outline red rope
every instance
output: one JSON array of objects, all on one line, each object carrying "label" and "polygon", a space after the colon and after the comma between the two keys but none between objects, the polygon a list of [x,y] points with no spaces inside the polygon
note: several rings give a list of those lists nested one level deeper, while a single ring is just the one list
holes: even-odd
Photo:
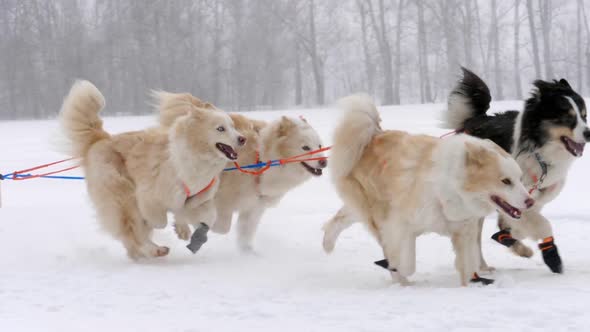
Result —
[{"label": "red rope", "polygon": [[303,157],[320,153],[331,149],[331,147],[325,147],[315,150],[311,151],[298,155],[283,159],[280,160],[280,163],[283,164],[294,162],[308,161],[315,160],[324,160],[328,158],[326,157],[319,157],[303,159],[298,158]]},{"label": "red rope", "polygon": [[78,168],[80,165],[73,166],[66,168],[54,171],[41,174],[36,174],[24,177],[18,177],[18,175],[32,171],[48,167],[62,163],[76,159],[77,158],[70,158],[50,163],[37,166],[27,169],[16,171],[12,173],[13,178],[11,179],[20,181],[25,180],[51,175],[67,171]]}]

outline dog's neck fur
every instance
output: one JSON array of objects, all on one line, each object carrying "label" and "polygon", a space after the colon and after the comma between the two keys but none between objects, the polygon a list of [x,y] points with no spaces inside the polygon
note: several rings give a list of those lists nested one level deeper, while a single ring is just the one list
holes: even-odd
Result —
[{"label": "dog's neck fur", "polygon": [[511,154],[523,171],[523,183],[530,188],[534,184],[533,175],[539,177],[542,171],[535,154],[538,154],[548,165],[547,176],[541,188],[549,187],[561,181],[566,177],[570,167],[575,159],[573,156],[562,147],[560,142],[548,142],[539,147],[536,144],[522,136],[523,117],[526,110],[519,112],[515,122],[513,141]]},{"label": "dog's neck fur", "polygon": [[437,176],[446,180],[442,181],[438,181],[439,185],[433,189],[438,201],[441,203],[442,213],[448,221],[463,221],[482,217],[492,212],[494,208],[492,204],[488,202],[486,198],[476,194],[464,194],[464,190],[460,186],[464,185],[465,155],[465,147],[464,140],[473,138],[465,136],[463,137],[458,136],[446,139],[442,142],[433,155],[434,159],[433,176]]},{"label": "dog's neck fur", "polygon": [[168,176],[179,178],[179,188],[184,194],[183,184],[187,186],[191,193],[197,193],[208,185],[214,177],[218,176],[222,172],[227,160],[221,156],[212,158],[203,158],[210,153],[196,153],[188,148],[184,142],[171,140],[169,144],[169,161],[171,165],[171,170],[176,173]]}]

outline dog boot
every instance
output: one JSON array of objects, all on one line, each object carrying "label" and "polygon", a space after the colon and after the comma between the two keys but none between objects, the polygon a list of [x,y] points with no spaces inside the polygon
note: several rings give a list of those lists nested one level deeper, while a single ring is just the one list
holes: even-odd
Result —
[{"label": "dog boot", "polygon": [[498,232],[494,234],[493,234],[491,238],[501,244],[507,247],[511,247],[517,240],[512,237],[510,231],[510,229],[503,229]]},{"label": "dog boot", "polygon": [[195,230],[191,237],[190,242],[187,246],[187,247],[193,254],[197,252],[206,241],[207,243],[207,234],[209,230],[209,226],[203,223],[201,223]]},{"label": "dog boot", "polygon": [[480,283],[484,285],[489,285],[494,283],[494,280],[492,279],[485,278],[481,277],[476,273],[474,273],[472,279],[469,281],[472,283]]},{"label": "dog boot", "polygon": [[563,269],[562,262],[558,252],[557,247],[554,243],[553,237],[549,237],[542,240],[544,241],[539,244],[539,248],[542,252],[543,259],[545,263],[550,269],[554,273],[562,273]]},{"label": "dog boot", "polygon": [[374,264],[383,268],[389,271],[395,272],[398,270],[394,268],[389,268],[389,264],[387,260],[388,259],[382,259],[384,260],[375,261]]}]

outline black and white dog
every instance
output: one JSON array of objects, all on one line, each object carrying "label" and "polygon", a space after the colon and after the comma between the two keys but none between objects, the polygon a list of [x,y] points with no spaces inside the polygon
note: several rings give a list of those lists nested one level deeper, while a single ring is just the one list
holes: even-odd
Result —
[{"label": "black and white dog", "polygon": [[[551,224],[541,213],[542,207],[556,197],[563,188],[569,168],[575,159],[582,156],[586,140],[590,142],[590,131],[586,122],[586,107],[583,99],[571,87],[565,79],[551,82],[538,80],[533,83],[535,87],[530,98],[526,100],[523,111],[509,111],[492,115],[486,114],[491,100],[490,92],[486,84],[476,75],[463,67],[463,77],[451,93],[448,100],[448,110],[445,114],[445,126],[475,136],[492,140],[513,156],[523,170],[524,177],[523,182],[529,189],[537,204],[531,209],[523,212],[521,219],[517,221],[500,216],[498,222],[500,231],[493,235],[493,239],[512,250],[515,254],[525,257],[532,257],[533,251],[519,240],[529,237],[540,241],[539,247],[545,262],[554,273],[561,273],[563,269],[561,259],[554,241]],[[482,270],[490,269],[481,257]],[[481,219],[480,226],[480,252],[481,248]]]}]

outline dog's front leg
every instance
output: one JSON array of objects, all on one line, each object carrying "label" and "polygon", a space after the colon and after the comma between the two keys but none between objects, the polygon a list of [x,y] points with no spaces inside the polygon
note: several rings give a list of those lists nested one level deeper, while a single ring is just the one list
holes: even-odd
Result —
[{"label": "dog's front leg", "polygon": [[195,226],[195,230],[192,235],[189,243],[187,247],[191,252],[196,253],[208,239],[207,234],[209,230],[214,223],[217,215],[215,205],[213,200],[209,200],[202,203],[200,206],[188,205],[175,212],[176,222],[181,228],[183,224],[191,224]]},{"label": "dog's front leg", "polygon": [[479,271],[482,272],[491,272],[495,271],[495,268],[488,265],[484,258],[482,244],[482,238],[483,226],[485,219],[485,217],[483,217],[479,219],[478,224],[478,229],[477,244],[479,252],[480,258],[480,262]]},{"label": "dog's front leg", "polygon": [[522,222],[521,229],[528,236],[536,240],[540,241],[539,248],[541,250],[543,259],[545,263],[553,273],[563,273],[563,265],[556,245],[554,239],[551,225],[548,219],[541,215],[539,211],[532,210],[524,213]]},{"label": "dog's front leg", "polygon": [[261,206],[258,206],[250,210],[244,211],[240,211],[239,214],[237,227],[238,227],[237,239],[239,248],[244,251],[252,251],[252,244],[254,236],[261,218],[265,210],[265,208]]},{"label": "dog's front leg", "polygon": [[477,219],[472,221],[469,221],[460,229],[452,233],[451,237],[454,250],[456,255],[455,266],[460,275],[461,285],[466,287],[472,278],[476,277],[480,262],[479,258],[480,252],[478,248],[478,237],[477,233],[479,229],[479,224]]}]

